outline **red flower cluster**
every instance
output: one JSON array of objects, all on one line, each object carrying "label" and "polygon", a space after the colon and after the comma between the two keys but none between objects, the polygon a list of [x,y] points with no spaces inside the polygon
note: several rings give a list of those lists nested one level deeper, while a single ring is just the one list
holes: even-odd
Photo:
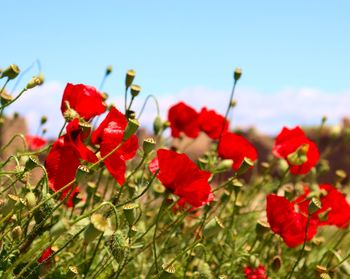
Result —
[{"label": "red flower cluster", "polygon": [[273,154],[279,158],[283,158],[287,161],[290,166],[290,172],[295,175],[308,173],[311,169],[311,168],[315,166],[319,159],[319,153],[316,144],[310,140],[306,137],[304,131],[300,127],[296,127],[291,129],[284,127],[280,133],[276,138],[273,148]]},{"label": "red flower cluster", "polygon": [[[348,227],[350,220],[350,206],[346,199],[346,197],[334,187],[328,184],[319,185],[320,197],[322,208],[312,214],[311,218],[317,221],[319,226],[330,225],[334,225],[340,228],[344,228]],[[308,197],[310,193],[310,189],[306,186],[304,189],[304,194],[299,196],[298,198],[293,201],[293,203],[298,205],[300,212],[307,214],[308,207],[309,201]]]},{"label": "red flower cluster", "polygon": [[[303,213],[297,212],[294,207],[294,204],[287,200],[286,198],[278,196],[274,194],[269,194],[267,197],[267,204],[266,208],[267,214],[267,219],[273,232],[281,236],[286,244],[290,247],[294,247],[303,243],[305,238],[306,227],[307,221],[307,216]],[[309,225],[307,233],[307,240],[311,240],[317,232],[317,221],[311,219]]]},{"label": "red flower cluster", "polygon": [[249,266],[245,267],[244,272],[247,279],[266,279],[268,278],[266,274],[266,270],[264,266],[262,265],[257,266],[259,267],[254,268]]},{"label": "red flower cluster", "polygon": [[257,152],[254,146],[246,139],[242,136],[231,132],[225,132],[222,136],[218,146],[218,153],[221,158],[228,159],[233,159],[233,163],[232,167],[236,172],[240,167],[245,157],[250,159],[252,162],[256,161],[258,157]]},{"label": "red flower cluster", "polygon": [[[67,133],[56,140],[53,145],[46,159],[45,164],[47,170],[49,181],[49,187],[54,191],[58,191],[74,180],[76,176],[77,169],[82,162],[96,163],[98,160],[95,154],[87,147],[90,142],[87,142],[90,135],[90,129],[83,130],[80,126],[78,117],[68,123],[67,129]],[[104,160],[106,167],[121,186],[125,182],[125,161],[134,157],[138,146],[138,141],[135,135],[131,136],[127,141],[123,142],[124,133],[127,125],[127,120],[123,114],[119,112],[116,108],[112,107],[110,111],[104,120],[92,135],[92,143],[96,152],[100,151],[101,157],[105,156],[118,147],[116,151]],[[93,87],[80,84],[77,85],[67,84],[64,94],[61,108],[63,114],[67,108],[65,104],[69,103],[69,108],[78,113],[80,118],[86,121],[104,112],[106,108],[103,102],[102,95]],[[62,190],[61,200],[74,188],[71,195],[68,200],[67,205],[73,206],[72,197],[79,191],[75,188],[75,184]]]},{"label": "red flower cluster", "polygon": [[149,165],[152,173],[155,173],[159,170],[157,177],[162,183],[167,188],[173,193],[181,198],[178,203],[181,207],[186,203],[195,208],[202,206],[213,200],[213,196],[211,192],[211,188],[208,182],[210,175],[210,173],[201,170],[184,154],[179,154],[169,150],[161,149],[157,151],[157,156]]},{"label": "red flower cluster", "polygon": [[33,151],[39,150],[40,149],[44,147],[47,143],[47,141],[41,137],[37,136],[27,135],[26,134],[25,139],[29,149]]},{"label": "red flower cluster", "polygon": [[218,114],[213,110],[209,110],[205,107],[203,107],[199,114],[196,110],[182,102],[181,102],[169,108],[168,115],[168,119],[170,123],[171,133],[172,137],[178,138],[181,132],[187,136],[191,138],[196,138],[199,134],[200,130],[205,133],[212,139],[217,139],[220,137],[220,133],[227,131],[228,127],[228,121],[225,121],[224,117]]},{"label": "red flower cluster", "polygon": [[95,87],[79,84],[74,85],[70,83],[68,83],[65,88],[61,105],[61,111],[63,115],[67,109],[70,108],[77,112],[80,117],[88,121],[92,118],[101,114],[106,111],[106,106],[103,102],[103,97],[101,93],[97,91]]}]

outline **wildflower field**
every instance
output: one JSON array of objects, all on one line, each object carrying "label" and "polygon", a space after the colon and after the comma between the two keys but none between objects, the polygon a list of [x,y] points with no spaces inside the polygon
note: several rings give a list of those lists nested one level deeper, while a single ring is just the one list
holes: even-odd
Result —
[{"label": "wildflower field", "polygon": [[[350,156],[338,146],[348,146],[350,137],[349,126],[332,134],[324,117],[317,128],[282,127],[274,139],[273,146],[263,161],[258,149],[246,135],[232,124],[229,117],[239,101],[239,81],[243,73],[237,68],[232,75],[233,89],[227,95],[227,111],[214,111],[209,104],[197,112],[190,104],[179,102],[169,107],[167,117],[160,117],[157,100],[153,95],[145,96],[137,82],[136,71],[128,70],[125,77],[125,88],[117,88],[113,94],[123,95],[124,103],[112,104],[103,89],[83,84],[67,84],[62,95],[61,109],[63,126],[55,139],[47,139],[45,135],[46,116],[42,116],[37,135],[14,133],[8,141],[0,142],[0,278],[243,278],[254,279],[277,278],[350,278],[349,223],[350,219],[349,182],[346,171],[332,167],[333,161],[328,161],[329,154],[337,149],[339,156],[334,159],[350,164]],[[19,66],[12,64],[0,70],[0,133],[5,133],[4,128],[11,115],[6,114],[7,107],[44,82],[42,73],[33,77],[22,90],[10,93],[8,87],[21,77]],[[146,106],[154,108],[153,131],[143,138],[140,133],[143,111]],[[210,148],[198,157],[188,156],[192,145],[203,133],[211,140]],[[142,111],[134,111],[134,98],[145,99]],[[322,143],[321,136],[329,133],[331,140]],[[113,68],[107,67],[104,80],[111,74]]]}]

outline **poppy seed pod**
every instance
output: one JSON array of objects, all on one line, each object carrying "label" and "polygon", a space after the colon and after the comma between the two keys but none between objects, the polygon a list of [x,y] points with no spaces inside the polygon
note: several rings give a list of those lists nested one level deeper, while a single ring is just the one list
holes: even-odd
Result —
[{"label": "poppy seed pod", "polygon": [[139,123],[137,119],[129,119],[129,120],[124,133],[124,138],[122,139],[126,140],[130,138],[136,131],[139,127]]},{"label": "poppy seed pod", "polygon": [[241,78],[242,72],[241,68],[236,68],[234,71],[234,81],[236,81],[236,82]]},{"label": "poppy seed pod", "polygon": [[110,64],[109,66],[107,66],[105,74],[107,76],[111,74],[113,70],[113,68]]},{"label": "poppy seed pod", "polygon": [[5,105],[13,100],[13,97],[5,92],[5,89],[0,95],[0,99],[1,105]]},{"label": "poppy seed pod", "polygon": [[154,139],[152,138],[146,138],[143,143],[143,150],[145,155],[146,155],[153,151],[155,147],[156,143]]},{"label": "poppy seed pod", "polygon": [[131,86],[136,74],[137,73],[133,70],[128,70],[126,74],[125,83],[126,88],[129,88]]},{"label": "poppy seed pod", "polygon": [[84,235],[84,241],[85,243],[89,243],[95,239],[98,235],[106,231],[109,227],[109,223],[107,219],[101,214],[97,213],[93,213],[91,217],[90,223],[85,230]]},{"label": "poppy seed pod", "polygon": [[26,89],[31,89],[37,86],[42,84],[42,82],[40,78],[36,76],[34,76],[27,84],[25,88]]},{"label": "poppy seed pod", "polygon": [[241,175],[245,173],[249,170],[254,167],[254,161],[247,157],[244,157],[244,158],[237,172],[238,175]]},{"label": "poppy seed pod", "polygon": [[315,213],[317,211],[322,208],[322,206],[321,202],[318,198],[314,197],[313,197],[310,202],[308,206],[308,213],[311,215]]},{"label": "poppy seed pod", "polygon": [[174,275],[176,271],[175,267],[172,265],[169,266],[169,264],[163,264],[162,266],[163,270],[161,274],[160,275],[160,279],[174,278]]},{"label": "poppy seed pod", "polygon": [[138,205],[134,203],[129,203],[125,205],[124,204],[123,209],[125,217],[131,227],[134,223],[136,218],[136,208],[138,208]]},{"label": "poppy seed pod", "polygon": [[130,90],[132,96],[134,97],[138,96],[141,90],[141,86],[137,85],[133,85],[135,84],[131,85]]},{"label": "poppy seed pod", "polygon": [[19,75],[20,71],[20,68],[15,64],[11,64],[11,65],[7,67],[7,68],[3,70],[0,76],[0,78],[6,77],[10,80],[15,78]]},{"label": "poppy seed pod", "polygon": [[90,173],[90,169],[87,166],[83,165],[79,165],[77,169],[76,176],[76,180],[78,180],[78,181],[83,177],[86,175],[88,175]]}]

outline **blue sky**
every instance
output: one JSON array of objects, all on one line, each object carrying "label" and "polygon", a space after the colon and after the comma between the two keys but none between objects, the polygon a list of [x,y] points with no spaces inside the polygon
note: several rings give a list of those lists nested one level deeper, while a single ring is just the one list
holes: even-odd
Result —
[{"label": "blue sky", "polygon": [[[143,87],[143,91],[161,96],[172,95],[195,88],[202,88],[228,95],[232,84],[232,71],[237,66],[242,67],[244,74],[240,82],[240,89],[267,96],[276,95],[287,90],[300,90],[307,88],[322,92],[321,96],[340,96],[349,95],[350,36],[349,1],[298,0],[294,1],[199,1],[195,0],[159,1],[55,1],[17,1],[15,6],[9,1],[1,3],[2,25],[1,31],[0,68],[14,62],[24,69],[36,59],[40,59],[47,82],[57,82],[63,85],[68,82],[99,85],[107,65],[112,64],[115,70],[103,89],[117,99],[123,90],[124,72],[131,67],[137,71],[137,82]],[[207,99],[208,106],[212,100]]]}]

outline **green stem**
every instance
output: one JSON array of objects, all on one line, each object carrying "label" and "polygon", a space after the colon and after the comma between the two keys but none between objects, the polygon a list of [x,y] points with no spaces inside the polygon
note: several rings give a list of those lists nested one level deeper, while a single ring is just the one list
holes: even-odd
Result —
[{"label": "green stem", "polygon": [[140,119],[141,116],[149,99],[151,98],[155,101],[157,112],[158,117],[160,114],[160,110],[158,101],[154,95],[148,95],[145,100],[139,114],[137,118]]}]

